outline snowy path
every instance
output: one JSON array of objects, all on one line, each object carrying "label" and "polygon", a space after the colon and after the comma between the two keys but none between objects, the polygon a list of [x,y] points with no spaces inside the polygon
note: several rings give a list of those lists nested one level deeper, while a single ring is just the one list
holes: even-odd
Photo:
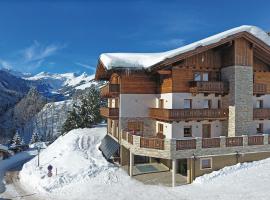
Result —
[{"label": "snowy path", "polygon": [[[35,151],[37,150],[33,150],[31,151],[27,151],[19,153],[15,155],[8,159],[0,161],[0,197],[2,197],[9,191],[5,191],[7,190],[7,186],[4,182],[4,177],[6,172],[10,170],[17,170],[21,168],[24,163],[25,163],[35,156],[37,152]],[[11,192],[14,193],[14,191]]]}]

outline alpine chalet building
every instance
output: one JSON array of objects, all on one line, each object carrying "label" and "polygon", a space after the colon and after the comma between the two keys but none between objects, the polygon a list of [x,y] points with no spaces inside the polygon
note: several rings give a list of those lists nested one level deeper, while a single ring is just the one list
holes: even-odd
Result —
[{"label": "alpine chalet building", "polygon": [[191,183],[195,178],[204,174],[236,163],[253,161],[270,157],[270,109],[270,36],[259,28],[252,26],[241,26],[171,51],[159,53],[105,53],[100,56],[95,76],[96,80],[104,80],[108,81],[107,85],[101,89],[101,96],[108,99],[107,107],[101,108],[101,115],[107,119],[107,135],[102,143],[101,148],[105,157],[109,160],[112,156],[119,157],[120,165],[129,166],[129,172],[132,177],[137,163],[163,163],[171,172],[172,187],[177,183],[177,173],[186,176],[187,183]]}]

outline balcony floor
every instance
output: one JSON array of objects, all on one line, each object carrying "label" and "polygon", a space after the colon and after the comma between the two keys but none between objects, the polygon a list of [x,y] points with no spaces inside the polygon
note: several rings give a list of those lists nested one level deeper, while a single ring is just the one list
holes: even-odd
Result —
[{"label": "balcony floor", "polygon": [[[134,169],[133,174],[134,172],[133,178],[145,184],[150,185],[158,185],[171,186],[172,182],[172,172],[169,170],[170,169],[161,163],[146,163],[144,164],[135,164]],[[176,185],[178,186],[187,184],[187,177],[177,173],[176,176]],[[123,166],[123,169],[128,172],[128,170],[129,166],[125,165],[127,166]]]}]

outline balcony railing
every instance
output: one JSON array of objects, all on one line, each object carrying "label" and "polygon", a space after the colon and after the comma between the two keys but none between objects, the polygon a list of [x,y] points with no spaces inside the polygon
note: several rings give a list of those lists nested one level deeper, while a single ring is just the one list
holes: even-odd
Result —
[{"label": "balcony railing", "polygon": [[154,108],[150,108],[149,111],[149,117],[159,120],[172,121],[182,121],[201,120],[226,120],[228,117],[228,109],[170,109]]},{"label": "balcony railing", "polygon": [[118,84],[107,84],[107,85],[101,88],[100,93],[100,94],[102,98],[115,97],[119,96],[120,89],[120,85]]},{"label": "balcony railing", "polygon": [[266,119],[270,119],[270,108],[255,108],[253,111],[253,117],[255,120]]},{"label": "balcony railing", "polygon": [[[270,136],[266,135],[267,134],[261,135],[249,135],[251,136],[246,135],[234,137],[228,137],[222,136],[215,138],[201,138],[179,139],[162,139],[154,137],[143,137],[136,135],[134,135],[129,132],[122,132],[122,141],[126,141],[128,143],[121,143],[124,145],[129,144],[127,145],[132,145],[134,149],[138,150],[142,148],[141,152],[145,152],[148,149],[164,150],[164,154],[171,152],[170,156],[178,153],[176,152],[182,151],[184,152],[183,156],[186,156],[186,153],[190,152],[190,155],[195,155],[192,153],[198,153],[203,151],[209,154],[208,150],[212,149],[213,153],[215,151],[222,152],[227,150],[230,151],[230,148],[234,148],[234,151],[238,149],[238,150],[243,151],[243,148],[247,147],[251,147],[255,145],[259,146],[264,145],[270,145]],[[155,151],[151,151],[150,153],[155,153]],[[224,149],[221,151],[220,149]]]},{"label": "balcony railing", "polygon": [[115,118],[113,119],[119,118],[119,108],[111,108],[103,107],[101,108],[100,109],[100,115],[106,118]]},{"label": "balcony railing", "polygon": [[253,86],[253,91],[254,95],[261,95],[266,94],[267,90],[267,85],[266,84],[258,83],[254,83]]},{"label": "balcony railing", "polygon": [[190,92],[193,93],[208,93],[223,94],[227,94],[229,91],[228,83],[227,82],[213,81],[191,81],[190,84]]}]

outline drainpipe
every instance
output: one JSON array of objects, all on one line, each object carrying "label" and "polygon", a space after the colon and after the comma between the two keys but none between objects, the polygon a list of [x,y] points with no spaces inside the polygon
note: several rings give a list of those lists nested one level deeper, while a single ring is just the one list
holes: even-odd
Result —
[{"label": "drainpipe", "polygon": [[239,159],[241,155],[237,150],[236,152],[236,164],[239,163]]}]

